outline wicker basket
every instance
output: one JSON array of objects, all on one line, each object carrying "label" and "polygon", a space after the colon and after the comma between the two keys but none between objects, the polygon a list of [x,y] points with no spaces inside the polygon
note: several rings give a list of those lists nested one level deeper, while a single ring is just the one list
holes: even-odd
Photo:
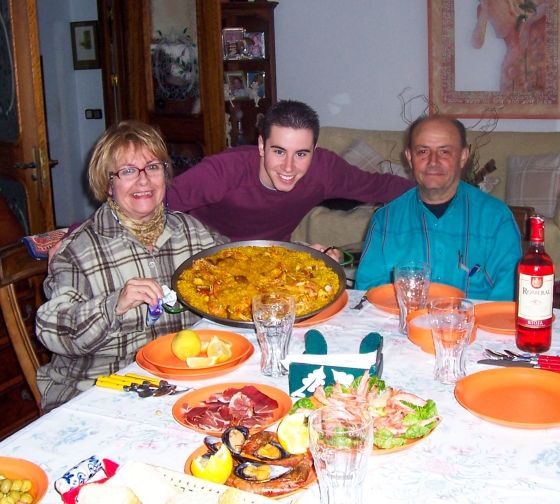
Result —
[{"label": "wicker basket", "polygon": [[[190,492],[198,494],[204,494],[209,496],[207,503],[212,504],[217,503],[218,497],[231,487],[224,485],[213,483],[187,474],[166,469],[158,466],[156,468],[164,477],[172,485],[185,493]],[[237,497],[236,504],[269,504],[276,501],[270,498],[236,489]],[[213,496],[216,498],[209,498]]]}]

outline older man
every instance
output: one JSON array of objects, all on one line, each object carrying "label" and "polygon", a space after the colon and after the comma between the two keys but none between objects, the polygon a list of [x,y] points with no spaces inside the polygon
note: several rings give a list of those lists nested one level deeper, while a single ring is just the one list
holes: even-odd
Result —
[{"label": "older man", "polygon": [[461,172],[469,156],[465,128],[461,122],[441,116],[421,117],[410,126],[405,153],[418,185],[376,212],[367,234],[365,250],[356,275],[356,288],[365,289],[390,282],[392,269],[398,263],[410,260],[421,260],[431,265],[433,282],[449,284],[462,289],[467,297],[476,299],[513,300],[516,265],[521,256],[520,234],[512,214],[504,203],[461,180]]}]

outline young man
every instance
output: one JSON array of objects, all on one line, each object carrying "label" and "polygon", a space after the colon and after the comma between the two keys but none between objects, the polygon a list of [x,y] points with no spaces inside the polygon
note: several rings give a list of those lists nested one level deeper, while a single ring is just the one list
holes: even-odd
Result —
[{"label": "young man", "polygon": [[513,300],[516,265],[521,256],[520,234],[512,214],[504,203],[472,186],[461,181],[461,172],[469,156],[465,128],[461,122],[440,116],[418,118],[410,127],[405,154],[416,178],[417,186],[375,213],[366,238],[366,246],[356,276],[356,288],[364,289],[391,282],[391,273],[395,265],[408,260],[421,260],[431,265],[431,282],[445,283],[462,289],[467,297],[476,299]]},{"label": "young man", "polygon": [[274,104],[265,115],[257,146],[247,146],[229,149],[219,154],[208,157],[173,180],[168,195],[168,206],[174,210],[187,211],[206,225],[235,241],[260,239],[289,241],[292,232],[310,209],[327,199],[340,198],[356,200],[368,203],[386,203],[413,186],[410,180],[388,174],[371,174],[349,164],[333,152],[316,147],[319,134],[319,118],[309,106],[300,102],[286,100]]}]

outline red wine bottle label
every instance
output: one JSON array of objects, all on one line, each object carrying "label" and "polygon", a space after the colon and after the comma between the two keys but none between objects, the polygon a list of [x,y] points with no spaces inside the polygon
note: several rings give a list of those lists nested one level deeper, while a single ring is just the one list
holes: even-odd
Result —
[{"label": "red wine bottle label", "polygon": [[552,323],[553,292],[554,284],[554,275],[535,275],[519,274],[519,281],[518,312],[518,324],[527,327],[534,328],[549,327]]}]

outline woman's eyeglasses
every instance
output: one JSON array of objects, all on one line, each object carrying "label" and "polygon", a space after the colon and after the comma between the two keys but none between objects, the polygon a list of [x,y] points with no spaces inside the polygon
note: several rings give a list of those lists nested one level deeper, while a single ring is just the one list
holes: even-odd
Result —
[{"label": "woman's eyeglasses", "polygon": [[132,165],[121,168],[115,172],[109,172],[110,178],[116,177],[122,180],[134,180],[138,178],[141,172],[145,173],[147,177],[152,178],[160,177],[164,173],[168,166],[168,162],[155,162],[147,164],[143,169]]}]

